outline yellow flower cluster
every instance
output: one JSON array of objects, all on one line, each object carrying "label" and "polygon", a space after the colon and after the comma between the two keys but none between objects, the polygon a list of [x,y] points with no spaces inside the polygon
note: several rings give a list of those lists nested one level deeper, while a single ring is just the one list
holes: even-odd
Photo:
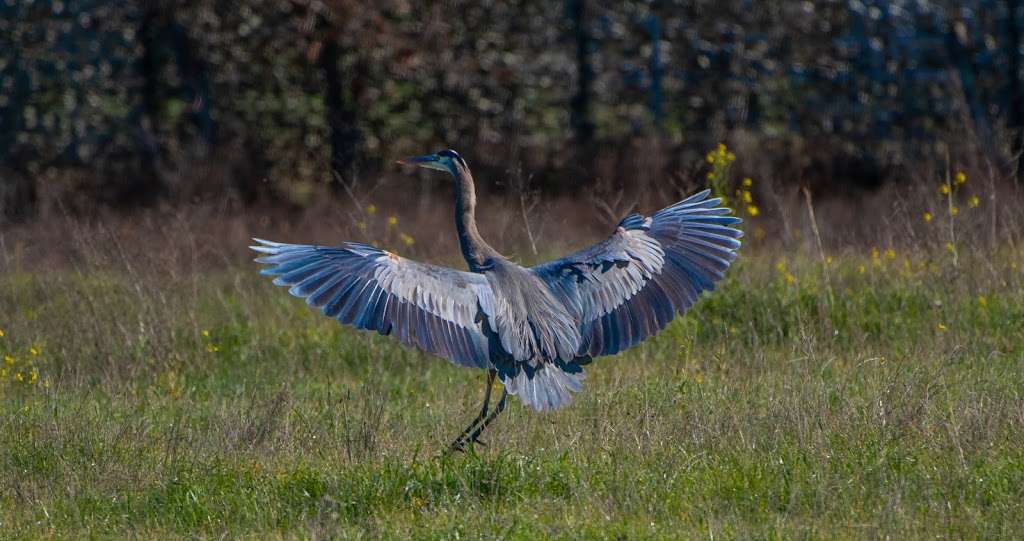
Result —
[{"label": "yellow flower cluster", "polygon": [[786,283],[791,285],[797,282],[796,277],[788,270],[787,265],[785,259],[781,259],[776,263],[775,268]]},{"label": "yellow flower cluster", "polygon": [[735,160],[735,156],[724,144],[719,143],[715,149],[707,153],[705,158],[707,162],[711,167],[706,176],[709,186],[715,196],[721,198],[723,204],[728,204],[729,169]]},{"label": "yellow flower cluster", "polygon": [[369,202],[363,209],[363,214],[359,220],[355,221],[356,229],[367,237],[369,242],[397,253],[397,247],[411,248],[416,242],[413,236],[399,229],[399,219],[397,215],[385,213],[374,204]]},{"label": "yellow flower cluster", "polygon": [[709,187],[714,195],[721,199],[723,205],[728,205],[731,197],[735,196],[749,217],[756,217],[760,215],[760,210],[754,198],[752,191],[753,181],[750,177],[744,177],[736,190],[730,192],[730,167],[736,159],[735,154],[729,150],[725,144],[719,143],[716,148],[706,153],[705,160],[711,167],[706,176]]},{"label": "yellow flower cluster", "polygon": [[747,214],[751,217],[757,217],[760,213],[759,208],[755,203],[751,189],[754,181],[749,177],[742,178],[741,189],[737,191],[738,196],[746,206]]},{"label": "yellow flower cluster", "polygon": [[200,333],[203,339],[205,346],[205,350],[209,353],[216,353],[220,351],[219,345],[214,342],[212,338],[209,330],[204,329]]},{"label": "yellow flower cluster", "polygon": [[719,143],[715,150],[708,152],[706,156],[706,160],[708,163],[713,165],[718,164],[731,164],[735,159],[735,155],[730,151],[728,149],[725,144]]},{"label": "yellow flower cluster", "polygon": [[872,266],[879,267],[882,265],[883,259],[887,261],[892,261],[896,259],[896,251],[891,247],[886,248],[883,252],[880,252],[878,248],[872,247],[870,253],[870,257],[872,262]]},{"label": "yellow flower cluster", "polygon": [[0,365],[0,391],[7,387],[14,388],[27,388],[36,387],[49,388],[50,384],[49,379],[41,379],[40,368],[42,349],[39,345],[31,345],[19,355],[11,349],[5,339],[7,335],[4,330],[0,328],[0,350],[3,361]]},{"label": "yellow flower cluster", "polygon": [[[881,249],[873,246],[868,253],[866,261],[870,262],[870,268],[866,262],[858,264],[855,268],[858,274],[863,274],[867,273],[868,269],[874,269],[880,272],[887,272],[898,270],[904,275],[908,275],[912,274],[913,270],[910,259],[906,256],[900,257],[896,250],[892,246]],[[831,256],[825,260],[831,264]],[[897,263],[897,259],[901,259],[901,263]]]},{"label": "yellow flower cluster", "polygon": [[[947,201],[947,206],[951,216],[956,216],[960,210],[953,204],[953,197],[958,190],[967,183],[967,176],[963,171],[959,171],[954,175],[952,183],[948,182],[944,182],[939,185],[938,191]],[[968,206],[971,208],[977,208],[980,204],[980,199],[975,195],[968,197]],[[924,212],[924,221],[927,223],[932,221],[932,214],[929,212]]]}]

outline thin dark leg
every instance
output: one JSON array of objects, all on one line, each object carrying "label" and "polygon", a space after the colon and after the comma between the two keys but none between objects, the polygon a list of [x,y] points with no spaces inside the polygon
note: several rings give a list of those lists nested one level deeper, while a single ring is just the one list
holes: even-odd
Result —
[{"label": "thin dark leg", "polygon": [[464,441],[466,437],[487,415],[492,388],[496,374],[496,370],[488,370],[485,394],[481,412],[449,446],[449,450],[463,450]]},{"label": "thin dark leg", "polygon": [[504,409],[506,405],[508,393],[504,388],[501,398],[495,408],[491,413],[476,430],[472,433],[468,439],[468,442],[484,444],[478,438],[489,425]]}]

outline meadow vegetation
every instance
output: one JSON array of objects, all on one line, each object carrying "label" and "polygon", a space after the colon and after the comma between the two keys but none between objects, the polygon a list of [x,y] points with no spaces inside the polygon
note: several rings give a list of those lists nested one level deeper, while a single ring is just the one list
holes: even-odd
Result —
[{"label": "meadow vegetation", "polygon": [[[142,245],[126,243],[118,231],[68,225],[65,263],[43,266],[26,261],[12,236],[5,239],[0,284],[0,449],[0,529],[5,537],[160,536],[322,538],[715,538],[1012,537],[1024,530],[1024,340],[1024,259],[1012,191],[988,200],[983,181],[953,171],[889,201],[867,243],[829,227],[829,216],[813,217],[810,192],[796,197],[802,205],[777,208],[755,178],[717,186],[746,217],[747,242],[724,283],[657,337],[619,356],[595,360],[574,406],[552,414],[536,414],[515,401],[486,437],[488,446],[447,457],[440,452],[478,408],[484,376],[398,346],[387,338],[342,328],[257,276],[232,228],[183,236],[167,232]],[[364,201],[348,218],[355,228],[413,255],[442,255],[423,229]],[[554,214],[541,245],[554,245],[552,228],[577,218]],[[233,245],[223,254],[201,241],[203,233]]]}]

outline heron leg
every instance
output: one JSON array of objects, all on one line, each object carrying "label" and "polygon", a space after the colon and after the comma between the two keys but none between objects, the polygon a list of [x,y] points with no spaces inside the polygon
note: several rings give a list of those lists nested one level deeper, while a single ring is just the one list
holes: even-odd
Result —
[{"label": "heron leg", "polygon": [[484,442],[480,441],[479,437],[483,432],[496,418],[504,409],[507,403],[508,391],[504,389],[502,395],[498,403],[495,408],[491,413],[476,430],[472,433],[468,439],[472,443],[479,443],[485,446]]},{"label": "heron leg", "polygon": [[487,417],[490,398],[494,380],[496,377],[496,370],[488,370],[485,394],[481,411],[479,414],[449,446],[449,450],[463,450],[466,436],[470,434],[477,425]]}]

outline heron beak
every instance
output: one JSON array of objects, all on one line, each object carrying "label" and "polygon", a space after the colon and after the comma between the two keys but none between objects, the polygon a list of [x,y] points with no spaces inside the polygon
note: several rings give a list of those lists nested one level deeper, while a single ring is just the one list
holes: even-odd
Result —
[{"label": "heron beak", "polygon": [[398,163],[405,165],[416,165],[421,167],[443,171],[447,172],[449,170],[440,162],[440,158],[436,155],[428,155],[424,156],[420,156],[407,158],[399,161]]}]

